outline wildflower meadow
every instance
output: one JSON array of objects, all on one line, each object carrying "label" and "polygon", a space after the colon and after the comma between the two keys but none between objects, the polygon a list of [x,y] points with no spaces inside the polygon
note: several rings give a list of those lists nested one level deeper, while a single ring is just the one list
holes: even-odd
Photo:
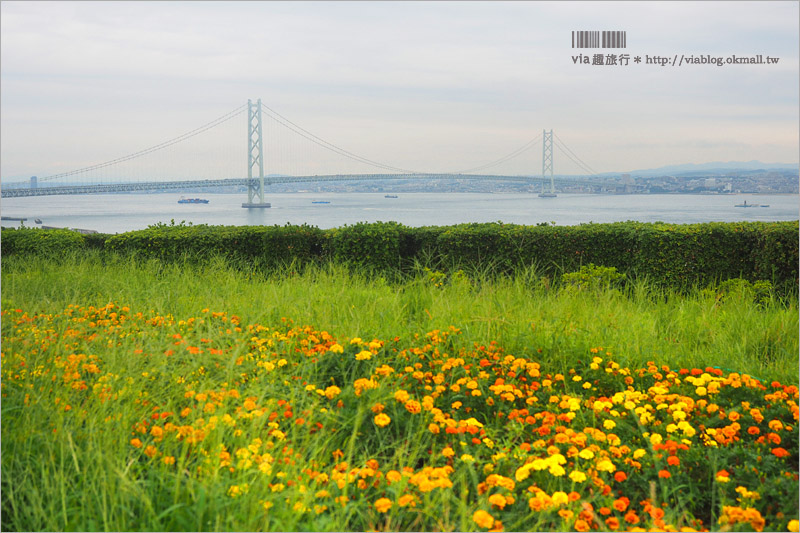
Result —
[{"label": "wildflower meadow", "polygon": [[[257,279],[221,268],[189,274],[150,262],[130,266],[71,264],[72,279],[58,280],[64,265],[24,265],[12,262],[3,272],[2,345],[2,527],[7,530],[622,531],[798,531],[798,384],[782,350],[797,352],[797,296],[783,302],[697,291],[694,296],[636,294],[608,287],[593,288],[449,277],[427,271],[398,285],[351,276],[349,284],[320,275],[284,273],[285,280]],[[772,327],[771,348],[754,356],[774,360],[753,368],[729,368],[742,362],[719,351],[742,352],[751,340],[735,346],[728,328],[748,337]],[[691,308],[685,327],[700,327],[708,336],[704,345],[685,346],[688,336],[674,324],[665,331],[656,325]],[[645,299],[650,307],[670,306],[661,318],[648,323]],[[548,308],[513,307],[533,298],[549,302]],[[494,298],[495,321],[479,302]],[[652,340],[634,340],[624,321]],[[359,293],[353,301],[335,291]],[[176,290],[189,292],[184,297],[167,297]],[[380,318],[381,306],[396,318]],[[107,281],[91,282],[101,270]],[[548,318],[553,306],[562,319]]]}]

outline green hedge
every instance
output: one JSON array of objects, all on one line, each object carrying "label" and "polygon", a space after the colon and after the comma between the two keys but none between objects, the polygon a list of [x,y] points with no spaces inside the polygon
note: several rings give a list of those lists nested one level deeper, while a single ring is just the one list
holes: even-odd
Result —
[{"label": "green hedge", "polygon": [[302,264],[314,261],[332,260],[378,271],[406,271],[417,262],[442,270],[473,269],[507,274],[522,267],[535,266],[544,274],[555,277],[589,264],[614,268],[630,277],[645,277],[654,282],[673,287],[686,287],[734,278],[794,285],[798,284],[798,221],[764,223],[757,222],[678,224],[632,222],[570,226],[526,226],[498,223],[412,228],[393,222],[363,223],[327,230],[305,225],[253,226],[160,225],[121,234],[84,236],[64,230],[4,229],[2,233],[2,254],[35,253],[50,255],[72,249],[95,248],[168,260],[187,259],[198,260],[217,255],[267,268],[291,262]]}]

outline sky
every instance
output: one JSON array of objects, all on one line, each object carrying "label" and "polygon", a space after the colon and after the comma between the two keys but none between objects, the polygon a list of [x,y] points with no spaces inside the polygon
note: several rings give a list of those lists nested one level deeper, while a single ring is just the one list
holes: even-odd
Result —
[{"label": "sky", "polygon": [[[621,172],[676,164],[757,160],[767,163],[798,164],[800,118],[799,5],[797,1],[713,2],[91,2],[0,1],[0,177],[5,182],[61,173],[122,157],[182,135],[256,99],[314,135],[354,154],[386,165],[423,172],[450,172],[478,167],[500,159],[551,129],[555,132],[554,173]],[[246,173],[246,111],[191,146],[187,144],[155,161],[170,176],[218,165],[216,172]],[[335,173],[351,171],[347,161],[311,144],[264,116],[267,173]],[[572,30],[626,31],[625,49],[572,49]],[[779,58],[777,64],[652,64],[653,58],[757,56]],[[518,157],[488,170],[508,174],[541,174],[541,141]],[[584,65],[578,56],[629,54],[628,65]],[[582,166],[568,159],[563,146],[577,156]]]}]

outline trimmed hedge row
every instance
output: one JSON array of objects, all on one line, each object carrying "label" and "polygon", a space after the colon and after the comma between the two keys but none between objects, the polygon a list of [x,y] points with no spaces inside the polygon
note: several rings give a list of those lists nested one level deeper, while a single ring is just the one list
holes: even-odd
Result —
[{"label": "trimmed hedge row", "polygon": [[205,257],[219,255],[269,268],[291,262],[303,264],[315,261],[332,260],[383,271],[401,271],[409,269],[416,261],[442,270],[487,269],[494,272],[509,273],[521,267],[536,266],[543,274],[555,276],[591,264],[612,267],[633,277],[645,277],[664,285],[684,287],[734,278],[771,281],[776,284],[798,284],[798,221],[764,223],[752,222],[692,224],[687,225],[631,222],[572,226],[526,226],[498,223],[412,228],[393,222],[363,223],[327,230],[305,225],[267,226],[208,226],[162,225],[116,235],[84,236],[64,230],[4,229],[2,233],[2,256],[17,253],[41,253],[49,255],[83,247],[89,247],[170,260],[185,258],[201,260]]}]

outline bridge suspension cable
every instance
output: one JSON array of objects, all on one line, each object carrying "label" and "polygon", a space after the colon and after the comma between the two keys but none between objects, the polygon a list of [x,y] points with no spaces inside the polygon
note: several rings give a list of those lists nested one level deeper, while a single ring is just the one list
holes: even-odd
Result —
[{"label": "bridge suspension cable", "polygon": [[534,144],[541,140],[542,135],[540,133],[539,135],[521,147],[515,150],[503,157],[495,161],[476,167],[464,170],[453,172],[453,174],[464,174],[496,166],[500,164],[515,158],[533,147]]},{"label": "bridge suspension cable", "polygon": [[125,156],[94,165],[66,172],[44,177],[39,181],[47,181],[71,176],[107,167],[124,162],[132,160],[163,149],[189,139],[198,135],[228,121],[244,112],[248,105],[244,104],[224,115],[202,126],[169,140]]},{"label": "bridge suspension cable", "polygon": [[375,167],[402,173],[409,173],[414,174],[420,172],[412,170],[404,169],[381,163],[356,155],[321,138],[301,127],[262,103],[262,107],[267,114],[269,118],[297,134],[314,143],[333,152],[361,163],[367,164]]},{"label": "bridge suspension cable", "polygon": [[559,149],[565,155],[583,170],[587,171],[591,175],[597,175],[597,172],[596,172],[579,158],[556,134],[555,136],[558,142],[556,145]]}]

